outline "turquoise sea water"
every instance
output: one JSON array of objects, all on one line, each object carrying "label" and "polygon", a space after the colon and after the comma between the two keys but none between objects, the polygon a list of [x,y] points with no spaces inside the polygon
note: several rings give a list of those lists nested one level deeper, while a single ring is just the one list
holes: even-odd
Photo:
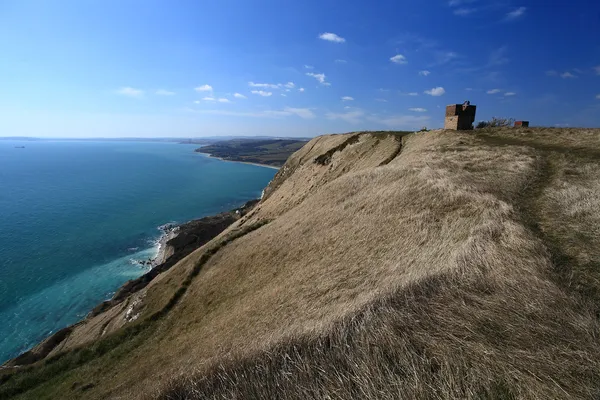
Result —
[{"label": "turquoise sea water", "polygon": [[48,335],[82,318],[99,302],[110,297],[121,284],[146,272],[145,268],[131,261],[150,258],[157,253],[155,242],[160,235],[159,226],[171,222],[182,222],[234,208],[253,198],[257,198],[275,173],[275,169],[218,160],[192,151],[198,146],[159,142],[0,141],[0,363],[26,350]]}]

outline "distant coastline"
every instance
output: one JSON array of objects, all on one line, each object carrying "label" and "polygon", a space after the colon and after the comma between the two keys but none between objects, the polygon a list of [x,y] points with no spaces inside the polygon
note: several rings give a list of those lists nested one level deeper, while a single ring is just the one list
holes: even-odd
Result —
[{"label": "distant coastline", "polygon": [[206,145],[199,147],[195,151],[199,153],[204,153],[224,161],[232,161],[278,169],[283,166],[290,156],[304,146],[307,142],[306,140],[288,139],[264,139],[260,140],[252,139],[234,139]]},{"label": "distant coastline", "polygon": [[267,164],[264,164],[252,162],[242,161],[238,160],[228,159],[221,157],[213,156],[213,155],[209,153],[205,153],[197,151],[198,153],[202,154],[206,157],[212,158],[227,162],[234,162],[244,164],[252,165],[256,166],[269,168],[273,169],[278,170],[282,167],[279,166],[275,166]]}]

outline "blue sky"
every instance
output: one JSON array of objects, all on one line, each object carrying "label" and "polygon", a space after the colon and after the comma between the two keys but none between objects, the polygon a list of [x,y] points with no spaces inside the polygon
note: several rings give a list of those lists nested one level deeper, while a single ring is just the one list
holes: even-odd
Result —
[{"label": "blue sky", "polygon": [[0,77],[0,136],[75,137],[194,137],[218,135],[256,135],[305,136],[357,130],[434,128],[443,126],[444,106],[468,100],[477,105],[477,121],[499,115],[529,120],[536,126],[600,126],[600,1],[574,0],[567,2],[511,0],[352,1],[222,0],[173,1],[93,0],[60,1],[0,0]]}]

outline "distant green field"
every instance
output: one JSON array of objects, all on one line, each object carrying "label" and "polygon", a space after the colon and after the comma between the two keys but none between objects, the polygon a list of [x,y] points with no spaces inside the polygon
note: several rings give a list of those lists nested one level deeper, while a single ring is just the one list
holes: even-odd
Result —
[{"label": "distant green field", "polygon": [[306,144],[307,140],[281,139],[262,139],[258,140],[250,139],[234,139],[213,144],[196,149],[196,152],[206,153],[225,160],[247,162],[262,164],[273,166],[282,166],[290,155]]}]

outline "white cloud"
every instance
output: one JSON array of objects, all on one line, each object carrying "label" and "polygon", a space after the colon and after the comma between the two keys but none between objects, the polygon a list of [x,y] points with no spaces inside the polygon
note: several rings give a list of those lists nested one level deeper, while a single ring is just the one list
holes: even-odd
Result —
[{"label": "white cloud", "polygon": [[396,55],[390,58],[390,61],[397,64],[407,64],[406,56],[399,54]]},{"label": "white cloud", "polygon": [[410,111],[417,112],[426,112],[428,111],[424,108],[409,108]]},{"label": "white cloud", "polygon": [[236,98],[242,99],[246,99],[248,98],[244,95],[239,93],[234,93],[233,97],[234,96]]},{"label": "white cloud", "polygon": [[430,90],[427,90],[423,93],[433,96],[441,96],[445,93],[445,89],[442,87],[437,87]]},{"label": "white cloud", "polygon": [[340,99],[342,99],[342,101],[352,101],[355,99],[352,97],[348,96],[344,96]]},{"label": "white cloud", "polygon": [[465,88],[465,91],[471,91],[474,89],[470,88]]},{"label": "white cloud", "polygon": [[334,33],[332,33],[326,32],[319,35],[319,38],[323,40],[329,41],[337,43],[341,43],[345,42],[345,39],[341,37]]},{"label": "white cloud", "polygon": [[141,97],[144,95],[144,91],[139,89],[137,89],[130,87],[123,87],[115,91],[119,94],[125,96],[137,98]]},{"label": "white cloud", "polygon": [[298,90],[299,92],[303,92],[306,90],[303,88],[299,88]]},{"label": "white cloud", "polygon": [[250,82],[247,84],[251,87],[260,88],[265,88],[276,89],[280,87],[280,85],[276,84],[262,83],[258,83]]},{"label": "white cloud", "polygon": [[198,92],[212,91],[213,89],[211,85],[205,84],[206,85],[202,85],[195,88],[194,90]]},{"label": "white cloud", "polygon": [[343,64],[347,63],[347,61],[342,59],[337,59],[333,62],[338,63],[343,63]]},{"label": "white cloud", "polygon": [[240,117],[246,117],[269,118],[279,118],[294,115],[291,112],[282,110],[267,110],[255,112],[243,112],[224,110],[189,110],[195,113],[207,114],[220,115]]},{"label": "white cloud", "polygon": [[598,94],[597,96],[596,94],[596,99],[599,99],[600,101],[600,94]]},{"label": "white cloud", "polygon": [[295,86],[296,85],[292,82],[289,82],[283,85],[283,86],[289,89],[293,89]]},{"label": "white cloud", "polygon": [[514,96],[517,94],[514,92],[507,92],[503,95],[508,96]]},{"label": "white cloud", "polygon": [[506,14],[506,19],[509,20],[514,20],[524,15],[527,8],[525,7],[520,7]]},{"label": "white cloud", "polygon": [[430,75],[431,72],[427,70],[423,70],[418,72],[418,74],[421,76],[426,76]]},{"label": "white cloud", "polygon": [[326,77],[325,74],[321,73],[318,74],[314,73],[306,73],[307,76],[310,76],[316,79],[318,82],[327,86],[331,85],[330,84],[325,82]]},{"label": "white cloud", "polygon": [[315,115],[310,109],[306,108],[297,108],[287,107],[283,109],[285,110],[284,111],[298,116],[305,119],[310,119],[315,118]]},{"label": "white cloud", "polygon": [[560,77],[564,79],[569,79],[576,78],[576,76],[567,71],[561,74]]},{"label": "white cloud", "polygon": [[220,98],[219,97],[218,102],[223,103],[231,103],[231,101],[229,99],[225,98]]},{"label": "white cloud", "polygon": [[501,92],[503,90],[499,89],[492,89],[485,92],[488,94],[496,94]]},{"label": "white cloud", "polygon": [[290,116],[294,115],[306,119],[311,119],[316,117],[314,113],[308,108],[298,108],[286,107],[282,110],[268,110],[252,112],[243,112],[224,110],[192,110],[196,113],[220,115],[243,117],[255,117],[278,118]]},{"label": "white cloud", "polygon": [[454,10],[453,14],[460,16],[466,16],[471,14],[475,12],[477,10],[474,8],[461,8]]},{"label": "white cloud", "polygon": [[252,94],[256,94],[264,97],[268,97],[272,95],[272,92],[268,92],[260,90],[255,90],[251,91]]},{"label": "white cloud", "polygon": [[200,104],[200,101],[199,100],[195,100],[194,103],[195,104]]},{"label": "white cloud", "polygon": [[326,118],[333,120],[342,120],[352,124],[356,124],[361,122],[364,115],[364,112],[361,110],[354,110],[356,111],[351,111],[344,113],[330,113],[332,112],[326,114]]},{"label": "white cloud", "polygon": [[304,65],[304,68],[307,69],[311,70],[315,68],[314,67],[310,65]]},{"label": "white cloud", "polygon": [[418,96],[418,93],[416,92],[410,92],[406,94],[409,96]]},{"label": "white cloud", "polygon": [[214,101],[217,100],[213,97],[205,97],[201,100],[208,101]]},{"label": "white cloud", "polygon": [[600,65],[599,65],[595,67],[593,67],[593,69],[597,75],[600,75]]},{"label": "white cloud", "polygon": [[175,95],[175,92],[170,91],[161,89],[160,89],[155,92],[156,95],[166,96],[170,96]]},{"label": "white cloud", "polygon": [[287,97],[287,95],[283,93],[279,94],[283,97]]}]

